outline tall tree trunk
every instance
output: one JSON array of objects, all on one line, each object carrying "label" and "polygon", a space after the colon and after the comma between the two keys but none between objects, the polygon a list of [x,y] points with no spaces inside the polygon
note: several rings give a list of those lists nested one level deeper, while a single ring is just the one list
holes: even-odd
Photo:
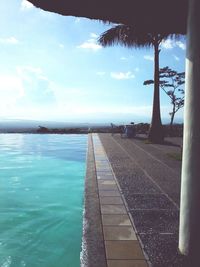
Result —
[{"label": "tall tree trunk", "polygon": [[160,49],[159,51],[159,46],[158,37],[154,45],[154,93],[153,104],[152,119],[148,136],[148,138],[151,142],[156,143],[162,143],[164,139],[164,133],[161,121],[160,110],[160,98],[159,79],[159,55]]},{"label": "tall tree trunk", "polygon": [[175,113],[175,104],[173,107],[173,110],[171,114],[170,127],[170,136],[173,136],[173,131],[172,127],[174,119]]}]

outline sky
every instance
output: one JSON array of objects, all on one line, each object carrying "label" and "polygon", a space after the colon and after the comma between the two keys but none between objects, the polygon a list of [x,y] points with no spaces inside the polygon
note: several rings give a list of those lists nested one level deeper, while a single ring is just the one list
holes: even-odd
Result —
[{"label": "sky", "polygon": [[[153,79],[153,49],[143,49],[127,48],[120,46],[115,46],[103,48],[97,42],[99,35],[113,26],[99,21],[73,17],[67,17],[37,9],[25,0],[0,0],[0,7],[0,121],[4,120],[19,119],[71,122],[101,122],[126,123],[131,121],[140,122],[150,122],[152,110],[153,94],[153,86],[143,86],[143,80]],[[173,41],[169,39],[162,43],[160,57],[160,67],[168,66],[177,71],[184,72],[185,64],[185,40]],[[169,97],[161,91],[161,115],[163,123],[169,123],[171,106]],[[181,123],[183,115],[183,109],[177,113],[175,120]]]}]

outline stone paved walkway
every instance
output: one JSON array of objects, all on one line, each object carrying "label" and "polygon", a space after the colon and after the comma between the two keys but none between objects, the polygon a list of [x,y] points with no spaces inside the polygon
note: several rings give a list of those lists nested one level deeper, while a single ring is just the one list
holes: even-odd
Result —
[{"label": "stone paved walkway", "polygon": [[146,144],[143,140],[131,139],[126,139],[122,138],[118,135],[111,136],[110,134],[100,134],[99,136],[116,177],[117,181],[122,191],[123,196],[126,201],[130,213],[134,223],[136,234],[140,239],[153,267],[184,267],[183,259],[178,252],[178,238],[179,216],[180,182],[181,163],[170,157],[171,154],[182,152],[180,146],[174,145],[169,143],[165,145],[160,145]]},{"label": "stone paved walkway", "polygon": [[130,219],[130,212],[128,207],[121,193],[120,187],[116,179],[109,161],[99,138],[97,134],[93,134],[93,144],[95,161],[96,169],[96,176],[97,180],[99,197],[101,218],[102,222],[103,234],[106,255],[107,265],[109,267],[147,267],[148,265],[143,253],[141,246],[138,240],[137,235],[133,226]]}]

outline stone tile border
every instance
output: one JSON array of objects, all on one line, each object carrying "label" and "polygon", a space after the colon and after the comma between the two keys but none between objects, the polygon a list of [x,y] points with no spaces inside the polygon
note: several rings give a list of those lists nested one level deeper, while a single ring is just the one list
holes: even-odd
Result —
[{"label": "stone tile border", "polygon": [[125,201],[121,193],[121,191],[110,164],[105,151],[97,134],[92,134],[93,146],[94,152],[94,156],[96,171],[97,186],[98,190],[100,211],[101,217],[101,222],[103,230],[103,238],[104,242],[107,265],[107,267],[147,267],[149,266],[148,262],[145,257],[142,249],[138,240],[136,232],[133,227]]},{"label": "stone tile border", "polygon": [[82,251],[80,257],[81,263],[81,267],[107,267],[107,262],[105,254],[105,244],[104,242],[100,208],[99,197],[99,193],[97,189],[96,167],[95,166],[94,152],[93,148],[92,135],[88,135],[87,164],[85,182],[84,206],[83,219],[83,226],[82,247]]}]

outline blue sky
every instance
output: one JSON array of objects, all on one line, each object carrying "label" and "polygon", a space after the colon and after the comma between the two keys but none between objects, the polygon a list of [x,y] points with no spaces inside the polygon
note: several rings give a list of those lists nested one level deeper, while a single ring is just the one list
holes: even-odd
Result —
[{"label": "blue sky", "polygon": [[[1,101],[0,108],[0,120],[11,119],[21,119],[78,122],[113,122],[150,121],[152,109],[153,93],[153,86],[143,86],[144,80],[153,78],[153,49],[130,49],[119,46],[104,48],[97,44],[97,39],[100,34],[112,26],[98,21],[72,17],[66,17],[43,11],[34,7],[28,2],[24,0],[0,1],[0,97]],[[184,71],[185,59],[185,44],[184,40],[177,42],[168,40],[161,45],[160,62],[161,67],[167,66],[178,71]],[[163,122],[169,123],[170,99],[161,91],[161,110]],[[178,121],[182,120],[183,109],[175,115]]]}]

